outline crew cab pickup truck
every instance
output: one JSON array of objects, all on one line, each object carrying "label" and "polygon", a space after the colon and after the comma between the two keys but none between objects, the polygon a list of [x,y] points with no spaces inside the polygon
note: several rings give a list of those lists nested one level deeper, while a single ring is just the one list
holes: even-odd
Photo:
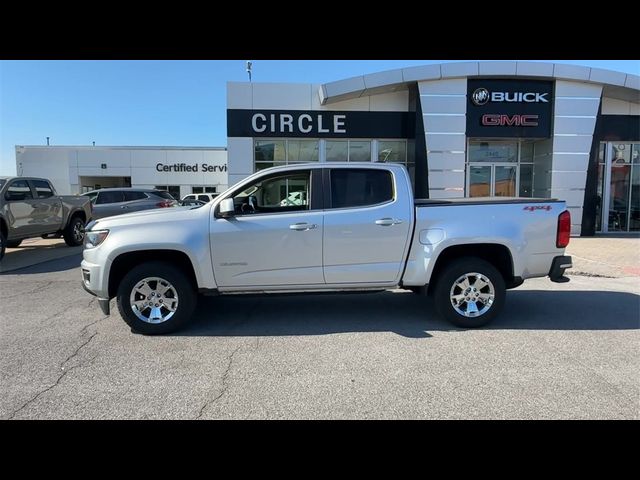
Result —
[{"label": "crew cab pickup truck", "polygon": [[16,248],[25,238],[38,237],[63,237],[68,246],[78,246],[83,243],[85,223],[90,220],[92,211],[89,198],[84,196],[58,196],[50,181],[42,178],[20,177],[0,177],[0,261],[4,255],[5,248]]},{"label": "crew cab pickup truck", "polygon": [[274,167],[254,174],[203,206],[156,210],[97,220],[88,225],[81,267],[84,289],[96,296],[103,313],[110,314],[109,300],[116,296],[119,313],[132,330],[146,334],[162,334],[184,327],[192,316],[199,294],[300,293],[381,290],[399,287],[433,297],[438,312],[456,325],[466,328],[483,326],[498,314],[505,303],[505,290],[519,286],[527,278],[548,276],[555,282],[569,281],[563,272],[571,266],[571,257],[563,255],[570,236],[570,217],[563,201],[531,198],[499,198],[440,200],[414,200],[408,171],[400,164],[354,163],[321,163]]}]

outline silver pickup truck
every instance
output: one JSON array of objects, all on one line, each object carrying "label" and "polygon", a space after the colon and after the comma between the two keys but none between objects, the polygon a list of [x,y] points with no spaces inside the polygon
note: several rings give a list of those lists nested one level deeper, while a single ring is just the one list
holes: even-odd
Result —
[{"label": "silver pickup truck", "polygon": [[465,328],[486,325],[504,306],[506,289],[517,287],[527,278],[549,276],[552,282],[565,282],[564,270],[571,267],[571,257],[563,255],[570,238],[570,217],[563,201],[546,199],[500,198],[441,200],[414,200],[409,174],[403,165],[366,163],[326,163],[293,165],[262,170],[224,192],[207,205],[128,214],[92,222],[87,228],[81,271],[84,288],[97,297],[104,314],[109,314],[109,300],[116,296],[119,313],[132,330],[146,334],[168,333],[186,325],[195,309],[198,295],[382,290],[399,287],[433,297],[439,313],[454,324]]},{"label": "silver pickup truck", "polygon": [[6,248],[16,248],[25,238],[38,237],[63,237],[68,246],[78,246],[83,244],[85,223],[90,220],[92,211],[89,198],[82,196],[59,196],[50,182],[44,178],[21,177],[0,177],[0,261],[4,255]]}]

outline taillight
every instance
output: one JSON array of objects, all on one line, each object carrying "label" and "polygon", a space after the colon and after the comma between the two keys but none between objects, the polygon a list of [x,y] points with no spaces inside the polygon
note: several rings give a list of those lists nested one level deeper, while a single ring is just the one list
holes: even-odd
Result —
[{"label": "taillight", "polygon": [[163,208],[171,207],[172,206],[172,202],[170,201],[163,201],[156,204],[156,207]]},{"label": "taillight", "polygon": [[570,212],[566,210],[560,214],[558,218],[558,222],[556,242],[556,248],[564,248],[568,245],[570,240],[571,226],[571,221]]}]

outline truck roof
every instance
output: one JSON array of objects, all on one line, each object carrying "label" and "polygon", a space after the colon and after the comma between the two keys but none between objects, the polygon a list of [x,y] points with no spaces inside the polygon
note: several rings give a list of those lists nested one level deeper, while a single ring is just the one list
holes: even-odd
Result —
[{"label": "truck roof", "polygon": [[21,176],[0,176],[0,179],[9,181],[10,180],[16,179],[27,180],[42,180],[50,182],[50,180],[41,177]]}]

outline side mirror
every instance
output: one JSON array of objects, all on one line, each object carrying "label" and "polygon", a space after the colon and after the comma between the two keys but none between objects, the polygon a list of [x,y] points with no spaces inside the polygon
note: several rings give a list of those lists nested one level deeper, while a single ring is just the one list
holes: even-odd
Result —
[{"label": "side mirror", "polygon": [[219,216],[223,218],[228,218],[234,215],[235,209],[233,198],[228,198],[223,200],[220,204],[219,211]]}]

